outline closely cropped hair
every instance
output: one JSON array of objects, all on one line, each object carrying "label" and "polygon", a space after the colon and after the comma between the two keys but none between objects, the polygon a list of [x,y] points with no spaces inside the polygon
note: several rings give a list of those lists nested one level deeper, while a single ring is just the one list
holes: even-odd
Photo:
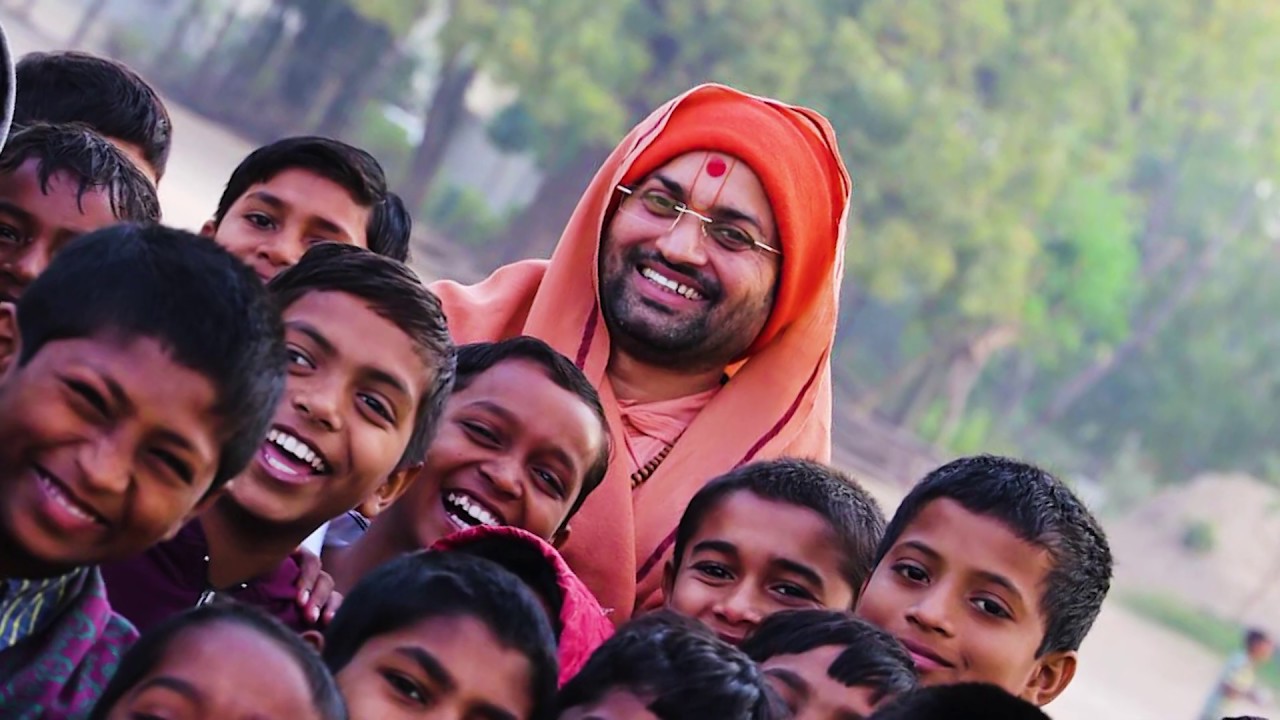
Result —
[{"label": "closely cropped hair", "polygon": [[877,562],[886,555],[911,522],[932,501],[949,498],[971,513],[996,519],[1024,541],[1048,550],[1054,564],[1048,575],[1039,606],[1046,619],[1046,632],[1037,654],[1078,649],[1094,623],[1109,590],[1112,574],[1112,555],[1103,529],[1085,506],[1060,479],[1038,467],[1012,459],[985,455],[959,459],[930,472],[902,501],[887,528],[877,552]]},{"label": "closely cropped hair", "polygon": [[741,646],[742,651],[759,664],[775,656],[801,654],[819,648],[835,646],[844,648],[835,658],[827,671],[829,677],[848,687],[869,687],[876,691],[875,701],[913,689],[917,685],[914,664],[907,652],[893,636],[844,612],[829,610],[795,610],[776,613],[766,618]]},{"label": "closely cropped hair", "polygon": [[253,271],[207,238],[160,226],[117,225],[87,234],[69,243],[22,295],[17,304],[21,345],[18,362],[25,365],[47,342],[113,335],[123,340],[148,337],[164,345],[174,361],[205,376],[216,390],[216,418],[223,444],[210,493],[241,472],[262,442],[284,387],[285,350],[281,320]]},{"label": "closely cropped hair", "polygon": [[384,564],[365,577],[348,596],[325,632],[323,657],[330,670],[336,675],[353,659],[363,645],[373,639],[433,618],[473,618],[486,625],[502,645],[525,656],[531,665],[532,720],[553,719],[557,674],[556,644],[546,614],[528,588],[515,576],[491,561],[470,554],[420,551]]},{"label": "closely cropped hair", "polygon": [[559,699],[560,713],[598,702],[613,690],[627,691],[646,701],[648,710],[660,720],[702,720],[707,717],[722,720],[769,720],[774,717],[773,698],[758,667],[740,651],[715,638],[703,625],[666,610],[649,614],[624,626],[594,653],[580,672],[563,687]]},{"label": "closely cropped hair", "polygon": [[344,720],[348,717],[345,704],[333,677],[314,650],[294,632],[257,608],[233,602],[216,602],[191,609],[169,618],[145,634],[124,654],[119,666],[90,715],[88,720],[106,720],[114,706],[162,662],[171,645],[184,633],[198,628],[219,625],[237,625],[263,636],[288,654],[303,672],[311,692],[314,709],[322,720]]},{"label": "closely cropped hair", "polygon": [[474,378],[502,362],[512,360],[525,360],[541,367],[549,379],[561,388],[579,397],[598,419],[605,443],[587,471],[581,492],[569,511],[565,523],[575,515],[587,498],[603,481],[608,469],[612,443],[608,422],[598,392],[579,368],[571,361],[542,340],[529,336],[518,336],[494,342],[480,342],[460,346],[458,354],[458,369],[455,392],[469,387]]},{"label": "closely cropped hair", "polygon": [[1049,720],[1049,716],[1033,704],[1016,697],[993,685],[974,683],[966,683],[917,689],[897,697],[873,713],[870,720]]},{"label": "closely cropped hair", "polygon": [[56,173],[67,173],[78,180],[77,203],[81,201],[85,193],[101,189],[108,197],[113,215],[120,221],[143,223],[159,222],[161,212],[158,197],[153,185],[124,154],[104,138],[85,125],[75,124],[52,125],[40,123],[23,128],[11,136],[0,152],[0,173],[12,173],[32,158],[37,161],[37,173],[42,193],[48,194],[50,178]]},{"label": "closely cropped hair", "polygon": [[411,224],[410,215],[399,197],[388,191],[384,171],[375,158],[365,151],[334,139],[314,136],[300,136],[283,139],[257,149],[250,153],[233,172],[218,203],[214,218],[214,225],[220,225],[233,204],[254,185],[267,182],[282,172],[292,169],[306,170],[335,183],[346,190],[357,204],[370,209],[366,230],[368,248],[378,254],[403,262],[408,259]]},{"label": "closely cropped hair", "polygon": [[373,311],[396,326],[409,337],[425,367],[435,377],[420,400],[415,416],[413,432],[398,465],[398,469],[422,463],[439,424],[444,405],[453,387],[457,355],[439,299],[425,287],[416,274],[402,263],[355,246],[337,243],[322,243],[308,250],[297,264],[277,275],[268,285],[269,292],[281,312],[310,292],[339,292],[354,296],[366,302]]},{"label": "closely cropped hair", "polygon": [[690,541],[699,530],[706,516],[733,493],[747,491],[762,499],[809,509],[823,517],[829,524],[843,552],[843,575],[857,595],[874,568],[875,552],[885,527],[884,515],[874,498],[850,478],[829,466],[809,460],[784,458],[757,462],[739,467],[710,481],[690,501],[678,525],[674,545],[674,562],[678,566]]},{"label": "closely cropped hair", "polygon": [[164,175],[172,141],[172,123],[167,109],[154,90],[138,74],[119,62],[81,52],[34,52],[23,57],[16,65],[16,101],[13,122],[19,126],[41,123],[83,123],[105,137],[137,146],[158,179]]}]

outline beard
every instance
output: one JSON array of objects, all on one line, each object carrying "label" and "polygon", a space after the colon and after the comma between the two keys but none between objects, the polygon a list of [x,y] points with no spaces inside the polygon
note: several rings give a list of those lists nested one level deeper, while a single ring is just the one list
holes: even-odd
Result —
[{"label": "beard", "polygon": [[[723,288],[717,279],[695,267],[672,264],[656,251],[637,244],[621,250],[609,250],[616,245],[607,239],[601,249],[600,272],[601,307],[612,344],[638,361],[657,367],[693,372],[721,369],[739,357],[751,344],[768,318],[772,305],[772,289],[763,299],[745,298],[736,302],[724,297]],[[635,283],[648,281],[638,274],[641,264],[660,270],[666,268],[691,278],[704,296],[699,307],[677,310],[637,293]]]}]

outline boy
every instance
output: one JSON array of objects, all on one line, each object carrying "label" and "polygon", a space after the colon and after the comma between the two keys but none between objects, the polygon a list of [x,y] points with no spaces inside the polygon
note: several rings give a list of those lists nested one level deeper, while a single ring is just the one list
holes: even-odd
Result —
[{"label": "boy", "polygon": [[401,554],[427,548],[446,535],[477,525],[511,525],[557,545],[569,536],[569,521],[603,479],[609,462],[609,431],[598,394],[576,366],[545,343],[532,337],[518,337],[494,343],[479,343],[459,348],[457,381],[419,479],[402,498],[348,546],[327,549],[324,563],[342,592],[354,585],[366,572]]},{"label": "boy", "polygon": [[692,498],[677,527],[672,559],[666,567],[664,592],[668,608],[704,623],[724,641],[737,646],[768,615],[782,610],[808,608],[851,609],[873,566],[875,548],[884,529],[884,517],[874,499],[849,478],[820,463],[795,459],[779,459],[745,465],[711,481]]},{"label": "boy", "polygon": [[156,186],[164,173],[172,141],[172,125],[167,109],[151,86],[125,65],[106,58],[80,52],[33,52],[23,57],[16,67],[16,99],[13,121],[15,125],[80,123],[88,126],[111,142]]},{"label": "boy", "polygon": [[15,133],[0,153],[0,302],[13,302],[48,265],[52,257],[77,236],[122,221],[143,223],[158,222],[161,212],[154,187],[119,150],[87,128],[71,125],[36,125]]},{"label": "boy", "polygon": [[976,683],[961,684],[920,689],[903,695],[872,715],[870,720],[1049,720],[1048,716],[1037,707],[994,686]]},{"label": "boy", "polygon": [[515,576],[490,561],[465,554],[421,552],[399,558],[375,570],[353,590],[320,641],[314,632],[307,635],[322,646],[323,657],[347,700],[351,720],[393,720],[423,716],[467,718],[501,718],[509,720],[549,720],[553,715],[556,681],[555,643],[546,616],[531,593]]},{"label": "boy", "polygon": [[219,488],[240,471],[260,444],[284,384],[284,349],[279,318],[253,274],[226,252],[193,235],[167,228],[120,225],[89,234],[68,245],[14,306],[0,306],[0,347],[4,374],[0,381],[0,717],[79,717],[89,710],[136,631],[109,608],[96,564],[134,555],[178,530],[184,521],[206,507]]},{"label": "boy", "polygon": [[660,720],[701,720],[708,717],[724,720],[767,720],[774,717],[774,702],[759,668],[740,651],[715,639],[706,629],[692,620],[661,610],[625,625],[596,652],[580,673],[564,686],[558,700],[561,720],[627,720],[633,718]]},{"label": "boy", "polygon": [[291,137],[260,147],[245,158],[233,173],[219,201],[214,217],[205,223],[200,233],[215,240],[255,270],[264,283],[294,264],[312,246],[323,241],[355,245],[405,263],[408,258],[411,219],[400,198],[388,191],[382,167],[369,153],[333,139],[318,137]]},{"label": "boy", "polygon": [[321,524],[358,506],[365,515],[374,516],[398,498],[422,463],[453,380],[455,353],[439,303],[406,265],[353,246],[327,243],[311,249],[300,262],[274,279],[268,289],[283,315],[289,363],[284,400],[254,458],[221,499],[172,539],[137,557],[109,565],[103,569],[113,606],[143,631],[167,617],[222,593],[263,608],[298,631],[317,623],[320,609],[312,604],[303,618],[296,603],[299,568],[291,553]]},{"label": "boy", "polygon": [[891,520],[878,550],[876,567],[859,601],[856,614],[896,636],[911,655],[924,686],[978,681],[993,684],[1040,707],[1050,702],[1066,688],[1075,674],[1078,648],[1094,622],[1110,586],[1112,559],[1106,538],[1096,519],[1060,480],[1039,468],[1007,458],[983,456],[959,459],[932,472],[906,496]]},{"label": "boy", "polygon": [[826,610],[799,610],[777,613],[767,618],[742,646],[743,652],[760,665],[765,675],[789,709],[793,720],[844,720],[867,717],[887,699],[913,689],[916,685],[914,667],[907,653],[893,637],[843,612]]},{"label": "boy", "polygon": [[1201,713],[1202,720],[1220,720],[1225,714],[1226,706],[1233,700],[1246,699],[1258,704],[1266,703],[1269,694],[1258,685],[1256,674],[1257,668],[1268,661],[1274,652],[1274,643],[1264,631],[1251,629],[1246,632],[1244,640],[1244,651],[1233,656],[1227,663]]}]

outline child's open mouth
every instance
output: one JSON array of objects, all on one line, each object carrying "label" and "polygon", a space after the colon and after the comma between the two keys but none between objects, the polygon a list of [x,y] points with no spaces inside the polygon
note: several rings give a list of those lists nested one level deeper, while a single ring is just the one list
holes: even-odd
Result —
[{"label": "child's open mouth", "polygon": [[269,431],[260,451],[260,460],[273,477],[284,482],[293,483],[304,482],[316,476],[329,474],[331,470],[325,458],[315,447],[305,440],[282,428],[276,427]]},{"label": "child's open mouth", "polygon": [[503,519],[496,511],[486,506],[473,496],[458,491],[450,491],[443,494],[442,501],[447,517],[459,531],[478,526],[497,526],[506,524]]}]

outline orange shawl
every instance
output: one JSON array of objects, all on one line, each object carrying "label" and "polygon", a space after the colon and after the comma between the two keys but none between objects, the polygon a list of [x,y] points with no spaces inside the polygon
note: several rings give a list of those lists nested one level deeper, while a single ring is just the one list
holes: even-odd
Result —
[{"label": "orange shawl", "polygon": [[[581,198],[550,260],[525,260],[501,268],[477,285],[465,286],[446,280],[431,285],[443,302],[456,342],[494,341],[521,334],[538,336],[576,362],[600,391],[613,430],[615,451],[608,475],[571,523],[572,534],[562,553],[617,623],[661,602],[662,571],[677,524],[690,498],[707,480],[748,461],[787,455],[829,460],[831,412],[830,352],[834,337],[850,186],[830,124],[818,113],[716,85],[701,85],[668,102],[635,127],[609,156]],[[679,147],[703,131],[707,149],[737,155],[761,176],[775,209],[784,256],[778,295],[770,321],[732,377],[689,426],[663,463],[644,485],[632,492],[618,403],[605,374],[611,348],[598,303],[597,251],[617,184],[638,168],[650,170],[690,148]],[[705,125],[707,119],[765,117],[783,133],[738,132],[725,148],[723,127]],[[819,177],[800,177],[757,164],[780,153],[800,154]],[[829,209],[830,218],[811,218],[815,207]],[[823,195],[826,199],[816,205],[805,196]],[[688,117],[705,124],[690,129]],[[676,151],[659,158],[660,148]]]}]

